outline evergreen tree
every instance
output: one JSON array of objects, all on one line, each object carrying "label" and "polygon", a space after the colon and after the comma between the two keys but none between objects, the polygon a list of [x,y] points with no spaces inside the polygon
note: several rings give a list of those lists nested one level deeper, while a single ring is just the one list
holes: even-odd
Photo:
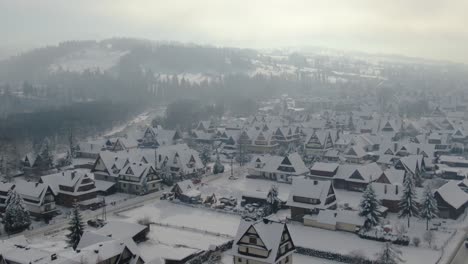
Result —
[{"label": "evergreen tree", "polygon": [[378,254],[377,262],[383,264],[397,264],[405,261],[401,258],[401,251],[393,246],[390,242],[386,242],[382,250],[383,251]]},{"label": "evergreen tree", "polygon": [[407,175],[409,176],[406,176],[403,183],[404,187],[401,199],[399,203],[400,212],[399,213],[399,218],[403,218],[406,217],[408,221],[408,227],[410,227],[410,221],[411,217],[416,216],[418,216],[418,207],[416,199],[416,188],[413,180],[411,176]]},{"label": "evergreen tree", "polygon": [[201,160],[204,166],[206,166],[208,162],[212,161],[211,160],[211,150],[209,146],[207,145],[203,145],[201,150],[200,157]]},{"label": "evergreen tree", "polygon": [[50,141],[46,137],[42,143],[40,151],[38,157],[40,162],[39,166],[43,169],[49,169],[53,167],[53,162],[54,158],[50,150]]},{"label": "evergreen tree", "polygon": [[170,171],[170,170],[169,166],[168,166],[166,161],[162,163],[161,168],[161,174],[162,182],[167,185],[169,186],[173,184],[174,182],[174,178],[173,180],[172,174]]},{"label": "evergreen tree", "polygon": [[69,246],[70,246],[75,250],[79,242],[84,231],[84,226],[78,204],[75,201],[71,214],[71,218],[70,220],[68,229],[70,233],[67,236]]},{"label": "evergreen tree", "polygon": [[6,232],[9,233],[21,231],[28,228],[31,224],[31,221],[29,213],[25,208],[23,200],[20,195],[18,195],[13,189],[9,194],[6,200],[6,207],[4,219],[4,227]]},{"label": "evergreen tree", "polygon": [[368,184],[367,188],[366,189],[363,194],[363,197],[360,203],[360,211],[359,215],[364,217],[366,218],[365,223],[365,228],[369,229],[374,226],[375,226],[379,223],[380,219],[380,214],[378,210],[380,203],[376,196],[371,184]]},{"label": "evergreen tree", "polygon": [[217,157],[213,168],[213,172],[214,174],[223,173],[224,171],[224,165],[221,163],[220,158],[218,153],[217,152]]},{"label": "evergreen tree", "polygon": [[272,213],[276,213],[279,209],[279,203],[278,192],[278,188],[276,185],[272,185],[267,195],[267,203],[269,204]]},{"label": "evergreen tree", "polygon": [[422,201],[421,202],[421,210],[420,214],[421,218],[425,219],[426,221],[426,230],[428,230],[430,220],[437,217],[438,211],[437,201],[436,200],[429,185],[425,187],[425,188]]}]

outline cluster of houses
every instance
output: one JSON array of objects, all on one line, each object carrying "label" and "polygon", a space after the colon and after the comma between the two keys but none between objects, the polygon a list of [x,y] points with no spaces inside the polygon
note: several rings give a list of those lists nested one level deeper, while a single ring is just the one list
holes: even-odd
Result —
[{"label": "cluster of houses", "polygon": [[[119,192],[136,195],[141,195],[162,190],[162,183],[166,180],[170,183],[179,181],[183,179],[197,177],[205,172],[205,167],[201,160],[198,152],[182,142],[178,130],[166,130],[158,128],[147,128],[139,132],[136,140],[132,140],[133,137],[121,137],[91,141],[78,144],[75,155],[77,159],[86,161],[82,163],[73,164],[60,170],[47,170],[45,175],[37,174],[30,174],[24,179],[17,179],[13,182],[0,182],[0,211],[6,209],[4,202],[10,190],[15,190],[24,200],[27,208],[33,216],[39,219],[49,219],[59,212],[55,205],[70,207],[76,202],[84,209],[94,209],[103,206],[103,199],[99,197]],[[22,160],[24,165],[34,169],[38,158],[34,159],[34,155],[30,153]]]}]

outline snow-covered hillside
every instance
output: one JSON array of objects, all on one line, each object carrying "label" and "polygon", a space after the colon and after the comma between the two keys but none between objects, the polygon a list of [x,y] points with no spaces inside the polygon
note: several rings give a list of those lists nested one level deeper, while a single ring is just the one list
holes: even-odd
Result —
[{"label": "snow-covered hillside", "polygon": [[49,66],[49,72],[53,73],[63,71],[79,72],[79,73],[83,72],[87,70],[93,70],[106,71],[117,65],[117,64],[122,56],[128,53],[128,51],[121,51],[113,49],[109,46],[106,48],[100,47],[96,47],[84,49],[80,51],[69,54],[54,61],[54,63]]}]

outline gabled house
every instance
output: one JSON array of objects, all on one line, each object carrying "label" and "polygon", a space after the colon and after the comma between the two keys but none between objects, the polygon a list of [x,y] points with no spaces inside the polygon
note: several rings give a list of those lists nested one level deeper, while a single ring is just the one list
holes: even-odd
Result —
[{"label": "gabled house", "polygon": [[468,193],[464,192],[458,185],[456,181],[450,181],[445,184],[435,191],[434,195],[437,202],[438,207],[439,211],[439,217],[446,218],[457,219],[460,215],[464,213],[466,208],[468,204]]},{"label": "gabled house", "polygon": [[400,211],[399,204],[400,200],[402,196],[403,188],[401,184],[396,184],[376,182],[371,183],[377,198],[381,203],[381,205],[385,206],[388,210],[390,212],[396,213]]},{"label": "gabled house", "polygon": [[51,187],[51,189],[56,197],[56,203],[63,206],[72,207],[76,201],[82,208],[90,208],[98,206],[100,202],[97,197],[97,191],[94,180],[86,173],[74,170],[72,171],[64,171],[59,173],[43,176],[41,177],[40,182],[45,184]]},{"label": "gabled house", "polygon": [[307,154],[310,155],[321,155],[325,153],[325,152],[334,148],[334,143],[336,140],[336,136],[333,136],[332,132],[329,130],[322,130],[320,131],[314,130],[311,134],[306,137],[305,143],[304,147]]},{"label": "gabled house", "polygon": [[333,179],[333,178],[336,174],[338,170],[339,164],[337,163],[332,163],[316,162],[310,169],[310,173],[312,177],[319,177],[325,179]]},{"label": "gabled house", "polygon": [[396,184],[403,185],[404,178],[405,176],[405,171],[403,170],[389,169],[385,170],[381,173],[381,174],[375,181],[375,182],[389,184]]},{"label": "gabled house", "polygon": [[197,203],[201,201],[201,192],[199,191],[197,186],[195,186],[191,180],[185,180],[176,183],[171,190],[172,193],[174,193],[174,197],[179,200],[183,202],[190,203]]},{"label": "gabled house", "polygon": [[368,155],[367,154],[363,149],[362,147],[358,146],[353,146],[344,152],[344,157],[346,160],[347,161],[351,163],[357,163],[359,164],[364,162]]},{"label": "gabled house", "polygon": [[333,179],[334,187],[340,189],[345,189],[353,191],[364,191],[368,184],[374,181],[382,174],[382,170],[378,164],[374,163],[370,163],[365,165],[345,164],[340,165],[336,174]]},{"label": "gabled house", "polygon": [[291,237],[291,235],[286,224],[266,219],[262,219],[255,222],[249,222],[242,220],[238,228],[237,233],[232,246],[233,263],[238,264],[258,263],[267,264],[278,264],[293,263],[293,253],[295,250],[295,246]]},{"label": "gabled house", "polygon": [[267,131],[252,129],[245,129],[240,132],[239,138],[237,142],[239,146],[242,150],[240,150],[244,152],[263,153],[270,153],[275,150],[279,147],[279,145],[274,134],[271,130],[265,130]]},{"label": "gabled house", "polygon": [[46,184],[34,182],[29,182],[22,180],[17,180],[14,188],[16,191],[22,198],[24,202],[25,208],[29,211],[32,216],[39,218],[49,219],[57,214],[57,209],[55,203],[55,196],[56,196],[50,186]]},{"label": "gabled house", "polygon": [[25,207],[29,212],[33,216],[37,218],[49,219],[57,214],[57,210],[55,204],[55,195],[49,186],[45,184],[33,182],[29,182],[22,180],[18,180],[14,183],[0,183],[0,210],[4,211],[6,206],[5,202],[8,196],[8,192],[11,190],[15,190],[17,194],[21,196],[24,202]]},{"label": "gabled house", "polygon": [[119,175],[119,191],[126,193],[135,194],[139,195],[159,191],[161,188],[161,179],[156,171],[152,165],[143,163],[129,163],[123,167]]},{"label": "gabled house", "polygon": [[305,215],[316,214],[321,210],[330,209],[336,209],[337,205],[335,193],[332,182],[301,178],[295,178],[293,181],[291,190],[286,205],[290,207],[291,211],[291,219],[298,221],[302,221]]},{"label": "gabled house", "polygon": [[158,170],[163,170],[167,168],[171,174],[171,176],[175,179],[182,177],[195,177],[203,173],[205,168],[200,158],[199,153],[195,150],[190,148],[185,144],[177,144],[170,146],[166,146],[158,148],[155,153],[156,164],[155,169]]},{"label": "gabled house", "polygon": [[407,175],[409,175],[412,177],[419,178],[423,172],[424,172],[426,167],[424,159],[425,158],[421,155],[409,155],[398,160],[395,164],[395,169],[402,170],[406,171]]},{"label": "gabled house", "polygon": [[294,177],[307,175],[309,172],[309,170],[304,163],[302,159],[298,153],[293,153],[286,156],[259,156],[255,157],[253,161],[250,165],[248,169],[249,175],[261,177],[272,180],[291,183]]}]

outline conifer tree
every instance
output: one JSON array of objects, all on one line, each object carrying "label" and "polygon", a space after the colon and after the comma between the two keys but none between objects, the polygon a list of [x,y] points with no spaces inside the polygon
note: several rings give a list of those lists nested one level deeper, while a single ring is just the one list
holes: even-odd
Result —
[{"label": "conifer tree", "polygon": [[416,199],[416,188],[413,180],[411,176],[409,175],[405,177],[403,184],[403,191],[402,196],[399,202],[399,206],[400,210],[399,214],[399,218],[403,218],[406,217],[408,221],[408,227],[410,227],[410,221],[411,217],[416,216],[418,216],[418,207]]},{"label": "conifer tree", "polygon": [[368,229],[378,224],[380,220],[380,214],[378,210],[379,206],[380,206],[380,202],[377,198],[373,188],[371,184],[368,184],[367,188],[366,189],[363,194],[363,197],[360,203],[360,211],[359,215],[366,218],[365,223],[365,228]]},{"label": "conifer tree", "polygon": [[6,207],[4,219],[4,227],[6,232],[9,233],[21,231],[28,228],[31,224],[31,221],[29,213],[25,208],[23,200],[20,195],[17,194],[13,189],[9,194],[6,200]]},{"label": "conifer tree", "polygon": [[378,254],[377,262],[383,264],[397,264],[405,261],[401,258],[401,251],[393,246],[390,242],[386,242],[382,250],[383,251]]},{"label": "conifer tree", "polygon": [[224,171],[224,166],[221,162],[220,160],[219,153],[217,153],[217,157],[215,163],[213,167],[213,172],[214,174],[223,173]]},{"label": "conifer tree", "polygon": [[69,229],[69,234],[67,234],[68,244],[75,250],[83,234],[84,230],[84,226],[79,208],[79,206],[75,201],[71,214],[71,218],[69,224],[68,231]]},{"label": "conifer tree", "polygon": [[279,203],[278,192],[278,188],[276,185],[272,185],[267,195],[267,201],[271,209],[272,214],[273,213],[276,213],[279,209]]},{"label": "conifer tree", "polygon": [[426,221],[426,230],[430,229],[429,228],[429,221],[432,219],[436,218],[438,213],[438,208],[437,201],[434,196],[429,185],[425,187],[425,188],[422,201],[421,202],[421,210],[420,214],[421,218],[425,219]]}]

